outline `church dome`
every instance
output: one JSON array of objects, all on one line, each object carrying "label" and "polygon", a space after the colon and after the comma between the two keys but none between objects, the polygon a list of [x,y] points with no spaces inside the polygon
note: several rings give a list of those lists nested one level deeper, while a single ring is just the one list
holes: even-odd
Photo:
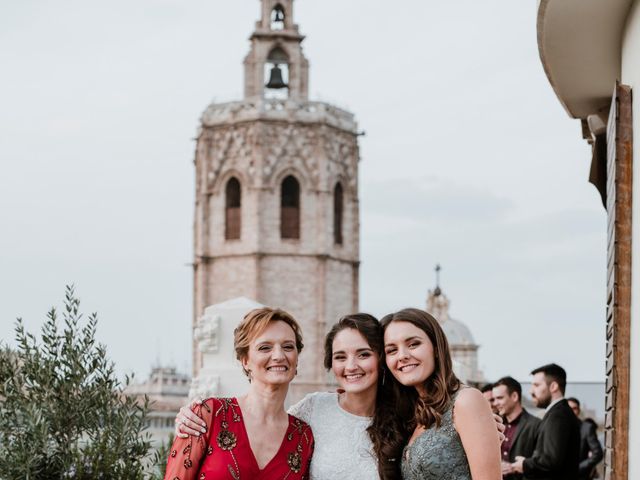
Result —
[{"label": "church dome", "polygon": [[474,346],[475,342],[470,329],[463,323],[457,320],[448,317],[446,320],[440,322],[448,341],[451,346],[466,345]]}]

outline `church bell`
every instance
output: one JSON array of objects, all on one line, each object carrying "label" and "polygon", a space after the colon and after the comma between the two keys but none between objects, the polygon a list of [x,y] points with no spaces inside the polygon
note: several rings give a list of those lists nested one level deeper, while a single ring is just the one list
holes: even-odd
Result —
[{"label": "church bell", "polygon": [[284,23],[285,17],[284,11],[283,11],[281,7],[276,7],[273,14],[273,22]]},{"label": "church bell", "polygon": [[266,87],[270,89],[281,89],[289,87],[284,81],[282,77],[282,71],[277,63],[272,68],[270,73],[270,77]]}]

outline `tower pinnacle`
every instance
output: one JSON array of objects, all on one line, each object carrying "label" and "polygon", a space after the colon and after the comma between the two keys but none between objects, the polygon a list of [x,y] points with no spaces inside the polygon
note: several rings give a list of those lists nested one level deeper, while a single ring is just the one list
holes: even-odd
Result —
[{"label": "tower pinnacle", "polygon": [[436,287],[433,293],[435,295],[433,296],[438,296],[442,294],[440,287],[440,272],[442,268],[441,268],[440,264],[436,264],[435,270],[436,274]]},{"label": "tower pinnacle", "polygon": [[304,101],[308,99],[308,62],[303,53],[301,44],[305,37],[299,34],[298,26],[293,22],[293,0],[261,0],[262,8],[261,20],[257,21],[255,29],[250,38],[251,42],[251,49],[244,62],[245,70],[245,99],[266,98],[275,98],[300,100]]}]

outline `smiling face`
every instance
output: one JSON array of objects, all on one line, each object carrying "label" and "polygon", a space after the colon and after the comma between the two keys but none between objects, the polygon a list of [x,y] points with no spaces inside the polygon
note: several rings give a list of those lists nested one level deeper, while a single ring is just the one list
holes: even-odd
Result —
[{"label": "smiling face", "polygon": [[393,321],[385,328],[384,339],[386,363],[393,376],[403,385],[414,387],[421,396],[425,396],[425,381],[435,372],[435,362],[434,347],[426,332],[411,323],[404,321]]},{"label": "smiling face", "polygon": [[332,359],[331,368],[340,387],[348,393],[360,393],[376,390],[379,373],[379,355],[374,351],[360,332],[351,328],[344,328],[336,334],[332,346]]},{"label": "smiling face", "polygon": [[283,321],[271,321],[264,330],[251,341],[247,354],[242,360],[242,364],[245,370],[250,372],[251,382],[274,385],[289,384],[294,378],[298,361],[298,351],[296,347],[296,338],[293,329]]},{"label": "smiling face", "polygon": [[517,392],[509,392],[507,385],[499,385],[494,387],[492,391],[493,395],[493,399],[492,410],[502,416],[510,416],[517,409],[520,404],[519,397]]}]

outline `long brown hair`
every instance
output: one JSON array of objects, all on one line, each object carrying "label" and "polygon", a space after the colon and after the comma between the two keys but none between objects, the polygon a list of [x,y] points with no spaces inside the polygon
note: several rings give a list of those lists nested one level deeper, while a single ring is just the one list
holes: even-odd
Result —
[{"label": "long brown hair", "polygon": [[371,315],[364,313],[358,313],[342,317],[332,328],[326,336],[325,340],[324,365],[327,370],[332,368],[333,342],[337,334],[344,329],[354,329],[360,333],[374,352],[379,356],[380,365],[374,414],[371,425],[366,429],[373,443],[373,448],[377,459],[379,476],[383,480],[395,480],[401,478],[399,466],[400,462],[399,454],[406,441],[406,433],[397,415],[391,383],[392,377],[385,364],[384,358],[383,330],[379,321]]},{"label": "long brown hair", "polygon": [[427,393],[425,397],[420,397],[415,388],[403,386],[395,378],[392,384],[395,399],[398,404],[399,410],[405,411],[409,408],[413,408],[413,418],[409,423],[409,428],[414,428],[419,425],[428,428],[433,425],[439,426],[443,415],[450,406],[454,394],[459,390],[461,383],[454,373],[450,351],[447,339],[438,321],[431,315],[425,311],[413,308],[408,308],[385,316],[381,321],[383,333],[392,322],[407,322],[424,331],[433,345],[435,371],[424,381],[424,386]]}]

